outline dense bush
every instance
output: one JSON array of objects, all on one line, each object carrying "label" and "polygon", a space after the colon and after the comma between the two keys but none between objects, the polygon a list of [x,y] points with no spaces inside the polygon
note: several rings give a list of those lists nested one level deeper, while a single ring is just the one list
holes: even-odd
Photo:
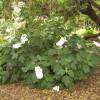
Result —
[{"label": "dense bush", "polygon": [[61,88],[62,88],[66,87],[70,89],[75,80],[81,80],[85,78],[92,70],[96,68],[98,57],[96,56],[96,52],[98,52],[98,49],[91,43],[85,41],[76,35],[70,35],[69,30],[69,29],[65,27],[64,23],[64,19],[61,17],[56,17],[44,18],[38,17],[38,20],[37,18],[33,18],[27,17],[26,19],[25,17],[26,23],[26,24],[25,28],[20,28],[16,30],[17,34],[13,34],[15,35],[8,38],[7,37],[4,43],[3,41],[1,46],[0,44],[0,82],[1,84],[10,83],[14,83],[18,81],[23,81],[23,83],[27,84],[32,87],[41,88],[51,88],[57,85]]}]

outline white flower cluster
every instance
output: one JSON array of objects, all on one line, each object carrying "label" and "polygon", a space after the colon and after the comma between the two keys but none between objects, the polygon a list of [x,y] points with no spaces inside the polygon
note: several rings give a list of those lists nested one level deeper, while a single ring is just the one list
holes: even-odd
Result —
[{"label": "white flower cluster", "polygon": [[20,41],[22,41],[15,44],[13,44],[12,48],[18,49],[19,48],[20,48],[23,43],[24,45],[26,41],[28,41],[27,35],[26,34],[22,34]]},{"label": "white flower cluster", "polygon": [[14,20],[13,27],[15,30],[19,29],[20,27],[25,25],[26,23],[26,21],[22,21],[23,18],[19,15],[21,15],[21,10],[23,6],[24,8],[25,4],[24,2],[17,2],[19,3],[13,2],[12,5],[13,10],[12,15],[12,19]]},{"label": "white flower cluster", "polygon": [[26,34],[22,34],[21,39],[21,44],[25,44],[26,41],[28,41],[27,35]]},{"label": "white flower cluster", "polygon": [[15,38],[15,34],[10,34],[12,35],[6,36],[3,38],[9,42],[9,43]]},{"label": "white flower cluster", "polygon": [[55,44],[57,45],[55,46],[62,47],[65,42],[67,42],[66,38],[65,37],[61,37],[61,39]]},{"label": "white flower cluster", "polygon": [[[14,22],[7,27],[5,31],[7,31],[5,32],[12,34],[10,36],[6,36],[5,39],[6,40],[9,42],[13,41],[11,40],[14,39],[16,34],[16,30],[20,28],[25,26],[26,25],[26,21],[22,21],[22,22],[20,21],[24,18],[20,17],[21,10],[22,6],[23,8],[25,4],[24,2],[20,2],[16,3],[17,2],[13,2],[12,5],[13,12],[12,13],[12,20],[14,20]],[[24,42],[28,40],[25,38],[26,36],[23,37],[22,35],[21,43],[23,44],[26,43]],[[17,44],[14,44],[13,48],[18,48],[22,45],[19,43],[15,43]]]},{"label": "white flower cluster", "polygon": [[40,66],[36,66],[35,68],[35,72],[37,79],[42,79],[43,77],[43,71],[41,67]]},{"label": "white flower cluster", "polygon": [[18,16],[19,16],[20,12],[21,12],[21,8],[24,7],[25,3],[23,2],[18,2],[18,4],[15,2],[13,2],[12,5],[13,11],[13,15]]}]

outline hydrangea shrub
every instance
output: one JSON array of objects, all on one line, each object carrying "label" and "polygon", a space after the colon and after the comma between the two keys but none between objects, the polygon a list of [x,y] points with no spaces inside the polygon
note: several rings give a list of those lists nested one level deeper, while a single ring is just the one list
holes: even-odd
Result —
[{"label": "hydrangea shrub", "polygon": [[[56,16],[41,19],[41,15],[40,17],[25,16],[27,12],[22,11],[24,12],[21,16],[23,16],[23,21],[17,21],[17,23],[21,23],[20,24],[12,29],[7,28],[6,32],[9,32],[14,35],[13,39],[12,36],[3,40],[6,42],[3,42],[0,46],[0,83],[3,84],[10,83],[14,83],[20,81],[24,82],[23,83],[35,88],[42,88],[53,89],[57,91],[59,91],[59,89],[66,88],[71,89],[74,82],[74,81],[79,80],[85,79],[87,75],[89,75],[90,72],[95,69],[99,58],[96,54],[100,49],[99,49],[92,43],[86,41],[74,34],[70,34],[70,29],[68,29],[64,23],[64,21],[63,17],[54,17]],[[17,12],[18,14],[17,16],[15,10],[14,12],[14,16],[15,18],[21,15],[20,14],[19,8]],[[22,23],[25,22],[23,27]],[[17,9],[17,6],[16,8],[13,9]],[[12,22],[15,23],[16,21]]]}]

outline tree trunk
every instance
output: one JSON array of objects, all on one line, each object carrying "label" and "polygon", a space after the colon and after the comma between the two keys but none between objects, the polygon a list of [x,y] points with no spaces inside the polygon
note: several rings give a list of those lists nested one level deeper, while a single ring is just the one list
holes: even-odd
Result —
[{"label": "tree trunk", "polygon": [[91,5],[88,5],[86,9],[82,9],[80,10],[81,12],[82,13],[89,16],[97,25],[100,25],[100,15],[99,17],[93,9]]}]

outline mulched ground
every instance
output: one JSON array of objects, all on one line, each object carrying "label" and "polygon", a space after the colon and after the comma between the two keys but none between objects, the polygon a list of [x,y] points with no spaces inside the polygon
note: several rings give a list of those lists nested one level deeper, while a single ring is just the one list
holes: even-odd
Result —
[{"label": "mulched ground", "polygon": [[0,100],[100,100],[100,66],[87,80],[79,82],[76,83],[71,93],[65,90],[63,91],[56,92],[51,90],[51,91],[46,90],[30,89],[29,88],[24,86],[21,84],[6,85],[0,86]]}]

